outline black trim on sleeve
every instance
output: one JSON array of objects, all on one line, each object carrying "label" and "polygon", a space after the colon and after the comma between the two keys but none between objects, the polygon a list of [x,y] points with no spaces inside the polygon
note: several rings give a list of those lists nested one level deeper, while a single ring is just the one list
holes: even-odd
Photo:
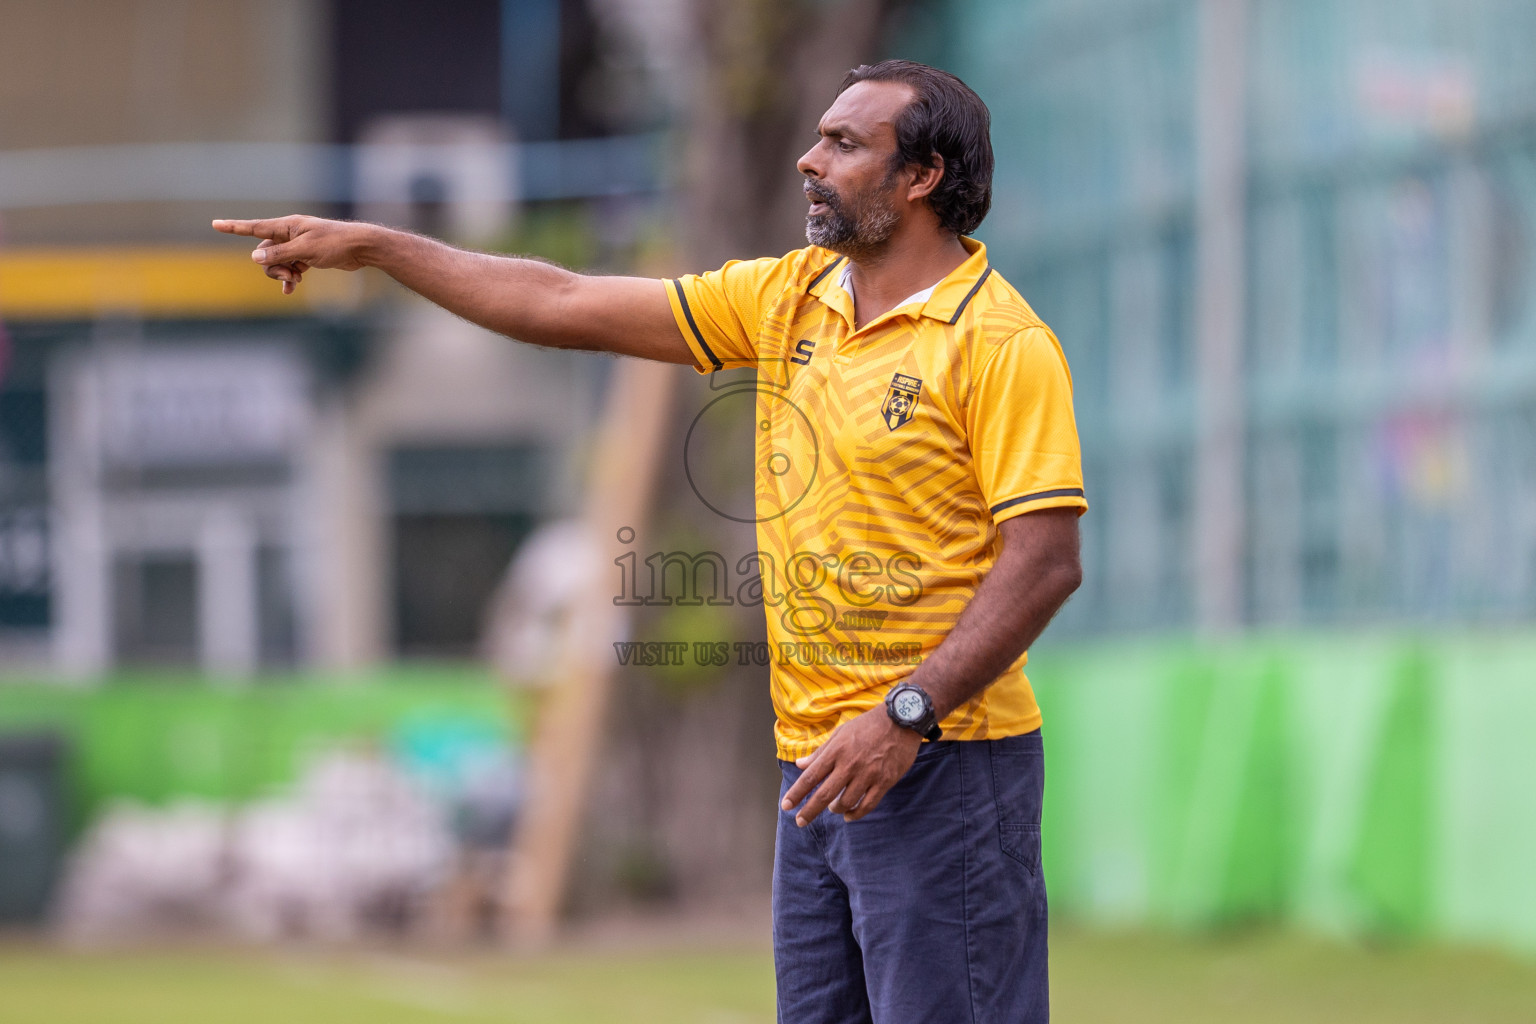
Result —
[{"label": "black trim on sleeve", "polygon": [[992,272],[992,268],[988,265],[975,284],[962,300],[949,322],[950,326],[956,324],[965,308],[981,288]]},{"label": "black trim on sleeve", "polygon": [[837,266],[841,263],[844,258],[843,256],[839,256],[812,279],[806,287],[807,293],[811,290]]},{"label": "black trim on sleeve", "polygon": [[1080,488],[1060,488],[1038,492],[1008,500],[991,507],[989,511],[994,515],[1008,508],[1034,501],[1062,497],[1084,497],[1084,490]]},{"label": "black trim on sleeve", "polygon": [[713,352],[709,347],[696,323],[680,280],[674,279],[672,282],[677,294],[688,324],[701,349],[709,359],[714,369],[718,371],[723,369],[723,363]]}]

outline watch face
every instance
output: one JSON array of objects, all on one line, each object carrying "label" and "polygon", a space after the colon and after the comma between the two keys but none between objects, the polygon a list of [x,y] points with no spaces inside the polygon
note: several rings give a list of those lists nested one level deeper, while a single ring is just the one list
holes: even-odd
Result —
[{"label": "watch face", "polygon": [[900,719],[905,722],[915,722],[923,716],[924,710],[924,702],[921,694],[914,690],[905,690],[896,694],[893,700],[893,708]]}]

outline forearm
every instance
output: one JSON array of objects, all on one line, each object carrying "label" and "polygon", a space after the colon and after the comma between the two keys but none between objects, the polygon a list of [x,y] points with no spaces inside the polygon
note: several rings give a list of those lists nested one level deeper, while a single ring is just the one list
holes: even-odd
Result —
[{"label": "forearm", "polygon": [[672,362],[692,362],[672,319],[662,283],[654,279],[584,276],[538,260],[471,252],[419,235],[371,225],[360,251],[362,262],[378,268],[405,287],[468,321],[519,340],[542,346],[615,352]]},{"label": "forearm", "polygon": [[606,351],[675,363],[694,362],[673,316],[662,280],[581,275],[535,260],[466,251],[422,236],[377,225],[300,216],[264,220],[216,220],[212,226],[221,232],[262,239],[251,256],[290,294],[309,270],[378,268],[409,289],[469,321],[519,340],[546,346]]},{"label": "forearm", "polygon": [[1076,510],[1052,510],[1020,517],[1049,516],[1058,521],[1040,524],[1044,530],[1011,529],[1005,548],[944,641],[913,672],[910,681],[927,691],[940,719],[979,694],[1031,646],[1082,581],[1077,549]]},{"label": "forearm", "polygon": [[486,254],[459,249],[427,237],[373,225],[361,225],[366,240],[359,247],[360,262],[379,269],[410,290],[457,315],[486,328],[526,342],[550,347],[602,349],[604,336],[612,332],[612,325],[576,321],[569,312],[583,279],[580,275],[537,260]]},{"label": "forearm", "polygon": [[[1004,549],[946,639],[908,678],[928,693],[940,721],[995,680],[1039,635],[1080,581],[1076,509],[1057,508],[1023,514],[1000,525]],[[796,762],[805,771],[789,788],[780,806],[787,811],[799,807],[795,822],[803,826],[827,808],[853,822],[875,810],[891,786],[911,767],[921,742],[917,732],[895,725],[884,708],[877,706],[841,725],[823,747]]]}]

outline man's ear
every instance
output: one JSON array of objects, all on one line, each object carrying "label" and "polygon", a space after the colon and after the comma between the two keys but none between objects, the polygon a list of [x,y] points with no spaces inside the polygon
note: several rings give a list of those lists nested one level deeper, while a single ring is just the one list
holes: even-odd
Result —
[{"label": "man's ear", "polygon": [[926,166],[913,165],[914,179],[908,190],[907,199],[913,201],[928,196],[939,186],[944,174],[944,160],[935,150],[930,157],[930,163]]}]

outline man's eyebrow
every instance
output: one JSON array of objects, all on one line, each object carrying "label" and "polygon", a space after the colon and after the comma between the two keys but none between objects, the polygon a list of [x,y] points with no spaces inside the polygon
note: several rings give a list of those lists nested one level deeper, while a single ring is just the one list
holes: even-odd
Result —
[{"label": "man's eyebrow", "polygon": [[818,134],[824,137],[833,138],[844,138],[861,142],[866,140],[864,134],[845,124],[818,125]]}]

